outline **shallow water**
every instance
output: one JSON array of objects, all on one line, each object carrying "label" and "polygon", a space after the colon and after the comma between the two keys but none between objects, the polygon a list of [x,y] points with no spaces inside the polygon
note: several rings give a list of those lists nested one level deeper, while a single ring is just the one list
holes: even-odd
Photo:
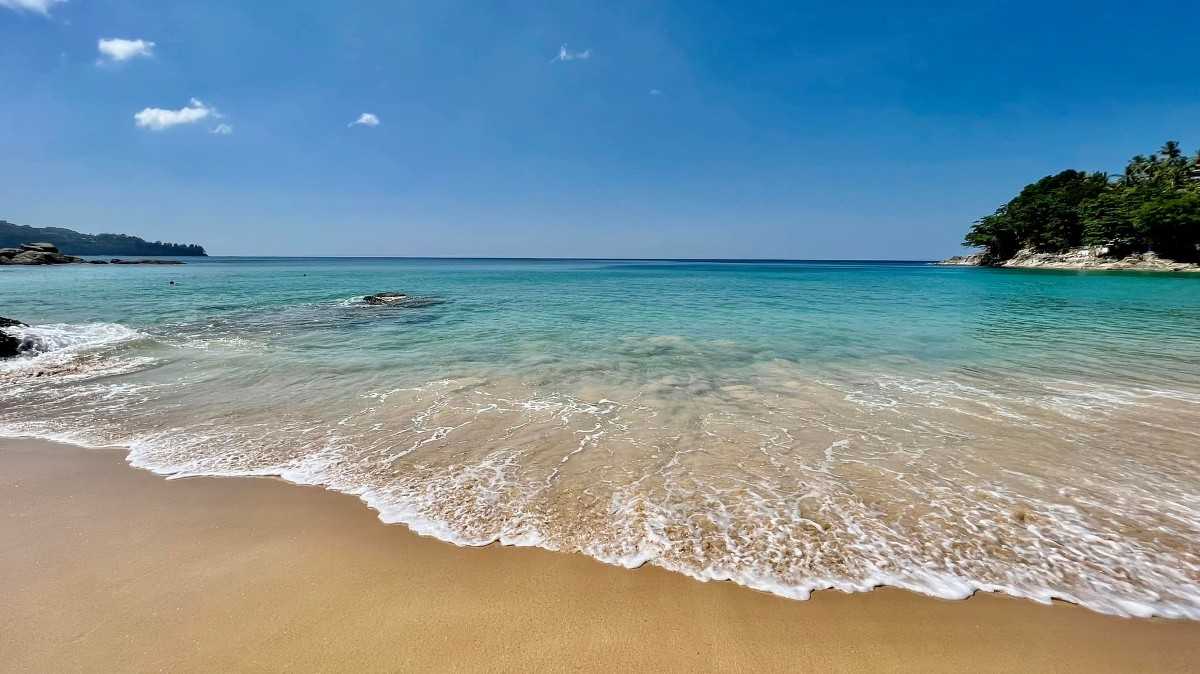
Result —
[{"label": "shallow water", "polygon": [[[274,475],[358,494],[389,520],[461,545],[497,541],[585,553],[619,565],[652,563],[702,579],[726,579],[798,599],[819,588],[865,590],[884,583],[950,598],[987,588],[1045,601],[1058,596],[1108,613],[1200,618],[1200,279],[1175,275],[1010,271],[879,263],[716,263],[577,261],[215,258],[177,267],[0,268],[0,313],[35,325],[23,333],[38,355],[0,363],[0,433],[129,447],[133,464],[169,475]],[[399,290],[445,302],[417,307],[367,306],[357,298],[380,290]]]}]

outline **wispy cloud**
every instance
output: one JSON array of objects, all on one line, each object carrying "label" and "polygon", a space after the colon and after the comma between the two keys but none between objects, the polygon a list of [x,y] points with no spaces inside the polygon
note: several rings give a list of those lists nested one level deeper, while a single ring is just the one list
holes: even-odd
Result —
[{"label": "wispy cloud", "polygon": [[161,131],[178,125],[195,123],[210,117],[219,118],[220,114],[216,110],[193,97],[187,106],[178,110],[155,108],[146,108],[134,115],[136,126],[154,131]]},{"label": "wispy cloud", "polygon": [[562,44],[558,53],[550,62],[564,62],[576,60],[588,60],[591,56],[591,49],[589,48],[582,51],[573,52],[569,50],[567,44]]},{"label": "wispy cloud", "polygon": [[57,4],[65,2],[67,0],[0,0],[0,7],[11,9],[17,11],[24,11],[46,15],[48,16],[51,8]]},{"label": "wispy cloud", "polygon": [[359,118],[349,124],[348,127],[359,126],[376,127],[380,125],[380,119],[375,114],[369,113],[362,113]]},{"label": "wispy cloud", "polygon": [[225,123],[221,123],[209,131],[211,134],[220,135],[231,135],[233,132],[233,126]]},{"label": "wispy cloud", "polygon": [[663,92],[659,89],[655,88],[649,90],[649,95],[654,96],[660,96]]},{"label": "wispy cloud", "polygon": [[132,40],[120,38],[100,38],[98,42],[98,50],[102,56],[112,62],[119,62],[138,57],[148,57],[153,56],[154,42],[140,39]]}]

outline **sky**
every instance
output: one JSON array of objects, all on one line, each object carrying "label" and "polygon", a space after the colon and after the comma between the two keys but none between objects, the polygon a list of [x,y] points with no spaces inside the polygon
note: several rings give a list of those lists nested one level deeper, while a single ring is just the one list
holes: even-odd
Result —
[{"label": "sky", "polygon": [[693,258],[932,259],[959,253],[965,229],[1034,179],[1067,168],[1119,172],[1128,158],[1177,138],[1190,153],[1200,147],[1200,6],[1167,0],[1145,7],[1130,2],[699,2],[375,2],[296,0],[0,0],[0,220],[203,244],[211,254]]}]

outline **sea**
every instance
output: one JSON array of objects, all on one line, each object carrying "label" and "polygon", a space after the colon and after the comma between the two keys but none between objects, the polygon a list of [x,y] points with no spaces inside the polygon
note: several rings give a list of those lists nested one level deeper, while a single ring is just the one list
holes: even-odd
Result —
[{"label": "sea", "polygon": [[[1044,602],[1059,598],[1108,614],[1200,619],[1200,276],[1153,273],[998,270],[900,262],[320,258],[213,258],[190,258],[183,266],[74,265],[0,268],[0,314],[31,324],[14,330],[30,352],[0,363],[0,435],[127,449],[129,464],[166,476],[270,476],[356,495],[384,520],[457,545],[517,544],[585,555],[625,568],[651,564],[704,581],[723,580],[798,600],[825,588],[855,593],[886,585],[949,599],[987,590]],[[380,307],[363,299],[382,290],[408,293],[412,300]]]}]

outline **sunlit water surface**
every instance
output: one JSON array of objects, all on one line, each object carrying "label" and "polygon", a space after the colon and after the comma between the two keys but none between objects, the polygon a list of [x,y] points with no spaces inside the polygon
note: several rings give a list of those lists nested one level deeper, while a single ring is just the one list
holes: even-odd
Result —
[{"label": "sunlit water surface", "polygon": [[[133,464],[169,475],[274,475],[359,495],[385,519],[458,544],[512,543],[580,553],[625,566],[651,563],[701,579],[724,579],[798,599],[815,589],[865,590],[884,583],[949,598],[992,589],[1045,601],[1058,596],[1108,613],[1200,618],[1200,277],[1146,274],[1003,271],[879,263],[781,263],[215,258],[177,267],[84,266],[0,269],[0,314],[34,324],[22,332],[39,354],[0,363],[0,433],[128,447]],[[442,303],[386,307],[365,305],[361,295],[395,289]]]}]

